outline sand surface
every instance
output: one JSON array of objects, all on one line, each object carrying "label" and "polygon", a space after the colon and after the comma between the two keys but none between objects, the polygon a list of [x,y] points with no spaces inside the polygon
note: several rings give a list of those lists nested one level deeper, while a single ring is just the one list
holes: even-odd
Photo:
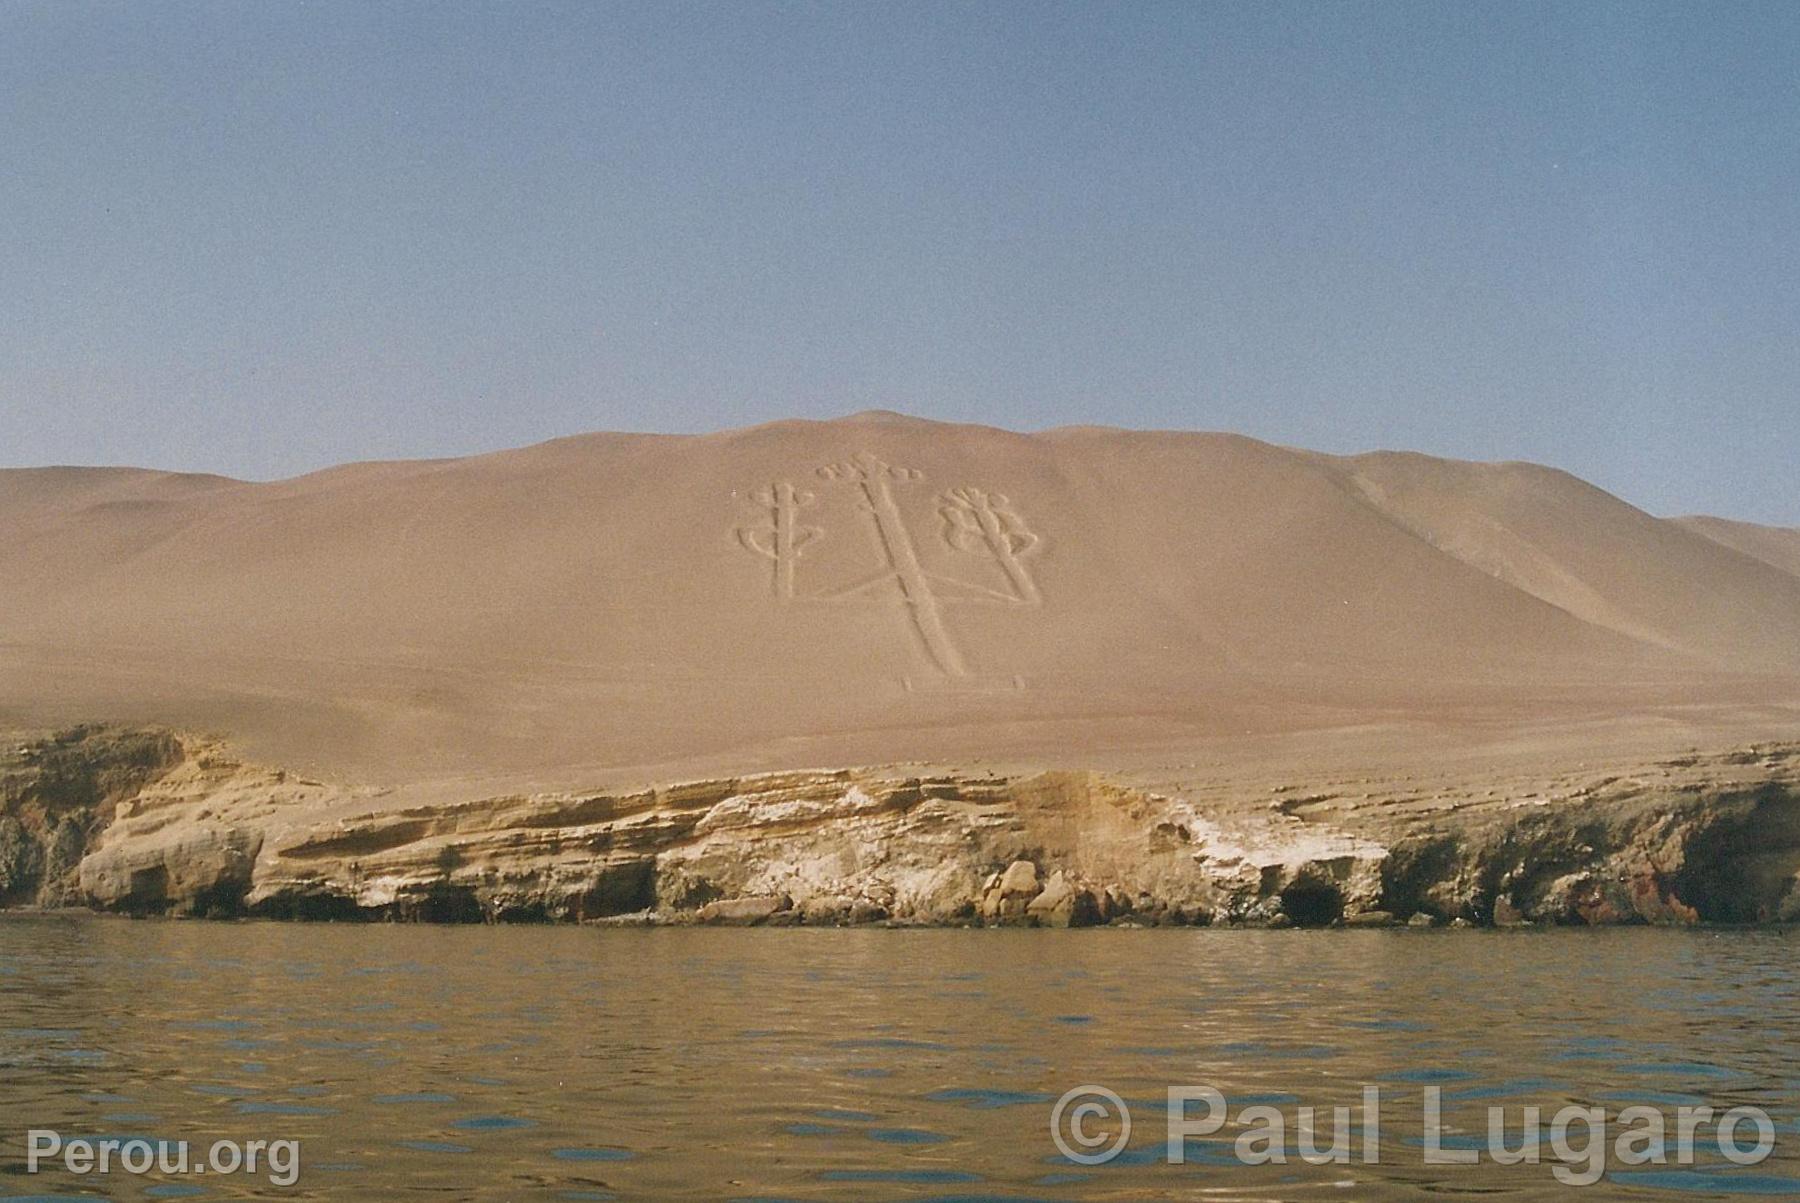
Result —
[{"label": "sand surface", "polygon": [[255,758],[346,782],[397,788],[387,798],[472,797],[787,768],[882,763],[1076,765],[1166,780],[1284,779],[1307,765],[1478,774],[1529,761],[1569,763],[1787,735],[1800,731],[1800,532],[1704,518],[1660,520],[1562,472],[1527,464],[1471,464],[1395,452],[1337,458],[1227,435],[1074,428],[1023,434],[873,413],[831,422],[788,422],[704,436],[588,435],[461,460],[357,464],[270,484],[124,468],[0,470],[0,726],[29,729],[76,721],[153,722],[216,733]]}]

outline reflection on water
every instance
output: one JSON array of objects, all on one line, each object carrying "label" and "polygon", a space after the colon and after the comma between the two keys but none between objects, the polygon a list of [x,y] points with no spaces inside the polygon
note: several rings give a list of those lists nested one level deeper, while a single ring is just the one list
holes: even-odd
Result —
[{"label": "reflection on water", "polygon": [[[616,930],[156,923],[47,916],[0,920],[0,1197],[391,1199],[418,1196],[493,1199],[1261,1199],[1563,1196],[1547,1166],[1428,1167],[1420,1163],[1420,1090],[1442,1089],[1450,1147],[1479,1142],[1486,1106],[1649,1105],[1762,1106],[1778,1123],[1776,1155],[1752,1169],[1730,1167],[1705,1140],[1696,1168],[1619,1167],[1585,1198],[1800,1194],[1800,984],[1795,933],[1638,930],[1486,932]],[[1238,1106],[1356,1105],[1365,1082],[1382,1087],[1381,1164],[1238,1166],[1224,1138],[1190,1141],[1187,1165],[1164,1163],[1164,1100],[1168,1085],[1214,1085]],[[285,1189],[261,1180],[23,1174],[26,1129],[150,1140],[299,1139],[301,1180]],[[1137,1122],[1131,1145],[1114,1163],[1086,1168],[1063,1159],[1049,1139],[1049,1107],[1066,1089],[1101,1083],[1132,1103]]]}]

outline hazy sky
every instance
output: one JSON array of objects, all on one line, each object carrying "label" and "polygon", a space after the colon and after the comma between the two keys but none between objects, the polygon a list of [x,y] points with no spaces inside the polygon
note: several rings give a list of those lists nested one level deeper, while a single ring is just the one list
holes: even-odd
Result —
[{"label": "hazy sky", "polygon": [[1568,468],[1656,512],[1708,511],[1800,525],[1800,4],[832,4],[83,4],[0,0],[0,464],[128,463],[272,478],[350,459],[461,454],[598,428],[689,431],[878,407],[1021,428],[1088,422],[1227,430],[1333,451],[1399,446],[1474,459],[1535,459]]}]

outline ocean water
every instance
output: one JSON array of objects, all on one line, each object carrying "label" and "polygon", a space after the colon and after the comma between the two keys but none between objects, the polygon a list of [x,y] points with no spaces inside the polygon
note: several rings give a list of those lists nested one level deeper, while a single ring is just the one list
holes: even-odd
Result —
[{"label": "ocean water", "polygon": [[[69,916],[0,918],[0,1198],[1073,1200],[1552,1199],[1800,1197],[1800,934],[1793,931],[1239,931],[621,930],[144,922]],[[186,1140],[201,1163],[214,1141],[291,1141],[299,1165],[289,1185],[255,1172],[73,1173],[58,1156],[26,1172],[30,1130],[167,1150]],[[1132,1132],[1115,1158],[1090,1166],[1058,1151],[1050,1113],[1065,1091],[1104,1086],[1131,1110]],[[1774,1151],[1757,1166],[1733,1165],[1710,1126],[1698,1129],[1693,1166],[1673,1165],[1678,1107],[1760,1108],[1773,1124]],[[1555,1112],[1572,1105],[1600,1108],[1610,1119],[1600,1182],[1574,1192],[1551,1173],[1555,1163],[1585,1165],[1586,1127],[1573,1127],[1562,1158],[1546,1133]],[[1168,1159],[1168,1088],[1213,1087],[1226,1099],[1225,1126],[1182,1142],[1183,1164]],[[1625,1165],[1614,1154],[1619,1112],[1635,1105],[1667,1116],[1670,1165]],[[1486,1154],[1487,1109],[1501,1106],[1508,1145],[1520,1147],[1525,1105],[1541,1107],[1540,1164],[1496,1165]],[[1299,1158],[1299,1108],[1316,1107],[1314,1146],[1332,1145],[1336,1104],[1350,1106],[1346,1163],[1309,1164]],[[1281,1117],[1287,1163],[1243,1164],[1237,1138],[1270,1125],[1252,1106]],[[1426,1165],[1425,1090],[1440,1092],[1445,1150],[1477,1152],[1477,1165]],[[1120,1131],[1117,1115],[1088,1114],[1081,1132],[1108,1147]],[[1375,1134],[1360,1106],[1368,1087],[1380,1092]],[[1757,1130],[1742,1126],[1735,1146],[1754,1147]]]}]

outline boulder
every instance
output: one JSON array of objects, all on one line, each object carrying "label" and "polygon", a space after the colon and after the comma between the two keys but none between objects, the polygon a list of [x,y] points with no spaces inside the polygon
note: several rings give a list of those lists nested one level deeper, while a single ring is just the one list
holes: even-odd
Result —
[{"label": "boulder", "polygon": [[877,902],[859,899],[852,905],[849,916],[850,923],[859,925],[882,922],[890,917],[889,908]]},{"label": "boulder", "polygon": [[786,912],[792,904],[786,896],[760,896],[719,900],[700,908],[698,918],[701,923],[728,926],[750,926],[767,922],[779,912]]},{"label": "boulder", "polygon": [[841,924],[849,920],[854,903],[853,899],[844,895],[818,895],[805,900],[798,908],[799,919],[807,925],[829,926]]},{"label": "boulder", "polygon": [[1068,880],[1063,872],[1057,871],[1049,880],[1045,887],[1027,906],[1027,915],[1039,925],[1050,927],[1076,927],[1091,926],[1100,922],[1101,914],[1097,900],[1091,891]]},{"label": "boulder", "polygon": [[991,922],[1017,922],[1025,919],[1030,902],[1041,893],[1037,866],[1033,862],[1020,860],[1013,862],[1002,872],[989,878],[984,890],[981,906],[982,919]]},{"label": "boulder", "polygon": [[1528,925],[1528,921],[1509,896],[1501,895],[1495,899],[1493,914],[1493,922],[1496,927],[1515,927]]},{"label": "boulder", "polygon": [[1003,896],[1032,896],[1039,892],[1039,870],[1033,862],[1020,860],[1011,863],[999,878],[998,887]]},{"label": "boulder", "polygon": [[1383,927],[1392,925],[1394,921],[1394,915],[1388,911],[1378,910],[1369,910],[1345,916],[1342,921],[1345,927]]},{"label": "boulder", "polygon": [[1110,922],[1118,920],[1133,913],[1134,907],[1132,899],[1122,891],[1117,889],[1107,889],[1102,902],[1103,918]]}]

